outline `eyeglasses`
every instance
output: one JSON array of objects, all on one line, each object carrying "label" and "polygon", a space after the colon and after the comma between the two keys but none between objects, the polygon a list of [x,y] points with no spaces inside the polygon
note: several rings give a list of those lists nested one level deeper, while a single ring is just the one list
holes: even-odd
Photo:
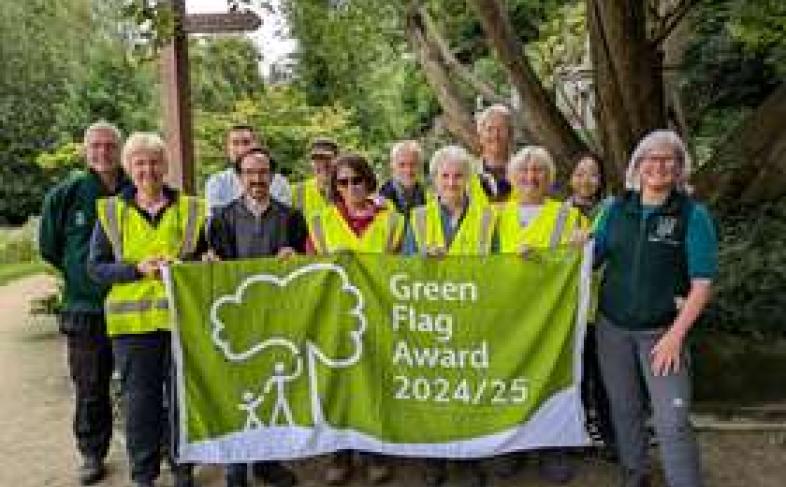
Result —
[{"label": "eyeglasses", "polygon": [[339,187],[346,187],[350,185],[356,186],[361,185],[365,183],[365,179],[360,176],[354,176],[346,178],[336,178],[336,185]]}]

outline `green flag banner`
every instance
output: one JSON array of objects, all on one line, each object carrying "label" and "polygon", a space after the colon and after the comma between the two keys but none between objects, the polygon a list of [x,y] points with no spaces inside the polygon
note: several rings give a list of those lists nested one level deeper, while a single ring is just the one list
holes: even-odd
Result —
[{"label": "green flag banner", "polygon": [[343,254],[327,258],[262,259],[204,264],[176,264],[166,274],[173,315],[173,341],[179,406],[179,458],[183,461],[220,463],[299,458],[342,449],[355,449],[397,455],[460,458],[484,457],[517,450],[588,444],[579,392],[581,354],[589,293],[591,246],[582,250],[567,248],[534,253],[526,259],[516,256],[421,258]]}]

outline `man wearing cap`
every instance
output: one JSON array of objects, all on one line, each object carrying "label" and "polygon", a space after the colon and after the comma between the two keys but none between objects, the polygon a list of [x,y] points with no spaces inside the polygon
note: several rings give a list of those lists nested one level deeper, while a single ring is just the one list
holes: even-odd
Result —
[{"label": "man wearing cap", "polygon": [[313,177],[294,185],[292,206],[297,209],[307,218],[314,213],[327,207],[330,203],[329,194],[329,188],[330,176],[334,163],[339,151],[338,145],[335,141],[325,138],[318,138],[312,142],[309,156],[313,173]]},{"label": "man wearing cap", "polygon": [[[242,195],[243,187],[233,167],[238,158],[253,147],[260,145],[259,137],[252,126],[243,124],[231,126],[227,135],[226,142],[227,168],[209,177],[206,183],[205,192],[209,214],[214,214],[217,209],[225,206]],[[278,201],[287,204],[291,204],[291,189],[285,177],[279,173],[274,173],[270,189],[271,196]]]}]

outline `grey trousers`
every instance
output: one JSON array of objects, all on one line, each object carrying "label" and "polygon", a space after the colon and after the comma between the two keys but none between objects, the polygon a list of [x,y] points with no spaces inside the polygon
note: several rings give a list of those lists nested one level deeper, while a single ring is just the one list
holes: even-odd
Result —
[{"label": "grey trousers", "polygon": [[598,322],[596,334],[601,373],[608,393],[616,439],[623,468],[643,474],[649,470],[647,448],[645,405],[646,395],[642,388],[642,376],[649,394],[655,429],[659,444],[661,459],[668,487],[701,487],[703,483],[701,478],[698,446],[689,418],[692,389],[692,379],[688,354],[684,347],[678,373],[658,377],[654,376],[651,367],[651,351],[666,328],[651,330],[627,330],[614,325],[602,315]]}]

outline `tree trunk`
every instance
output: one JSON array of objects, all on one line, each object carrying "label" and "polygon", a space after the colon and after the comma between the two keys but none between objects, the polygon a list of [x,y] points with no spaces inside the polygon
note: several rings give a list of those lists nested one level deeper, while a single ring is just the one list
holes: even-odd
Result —
[{"label": "tree trunk", "polygon": [[477,12],[489,43],[508,72],[512,83],[522,101],[520,117],[524,122],[524,130],[534,138],[534,142],[544,145],[555,157],[556,161],[561,168],[569,170],[568,163],[575,154],[587,148],[557,107],[551,95],[546,91],[527,60],[523,46],[516,35],[503,3],[498,0],[467,0]]},{"label": "tree trunk", "polygon": [[714,156],[695,173],[693,180],[697,194],[713,204],[756,203],[778,198],[786,194],[786,112],[786,83],[783,83],[715,149]]},{"label": "tree trunk", "polygon": [[459,89],[451,76],[450,70],[441,56],[439,46],[427,35],[424,25],[416,7],[408,9],[406,27],[407,37],[417,57],[429,84],[432,88],[444,113],[447,129],[464,144],[472,152],[479,152],[479,145],[474,118],[468,105],[462,97]]},{"label": "tree trunk", "polygon": [[667,126],[662,73],[662,55],[657,46],[648,39],[646,32],[646,2],[642,0],[621,1],[587,0],[587,17],[592,59],[595,71],[595,82],[599,136],[612,185],[618,188],[623,178],[629,157],[636,143],[649,131]]}]

